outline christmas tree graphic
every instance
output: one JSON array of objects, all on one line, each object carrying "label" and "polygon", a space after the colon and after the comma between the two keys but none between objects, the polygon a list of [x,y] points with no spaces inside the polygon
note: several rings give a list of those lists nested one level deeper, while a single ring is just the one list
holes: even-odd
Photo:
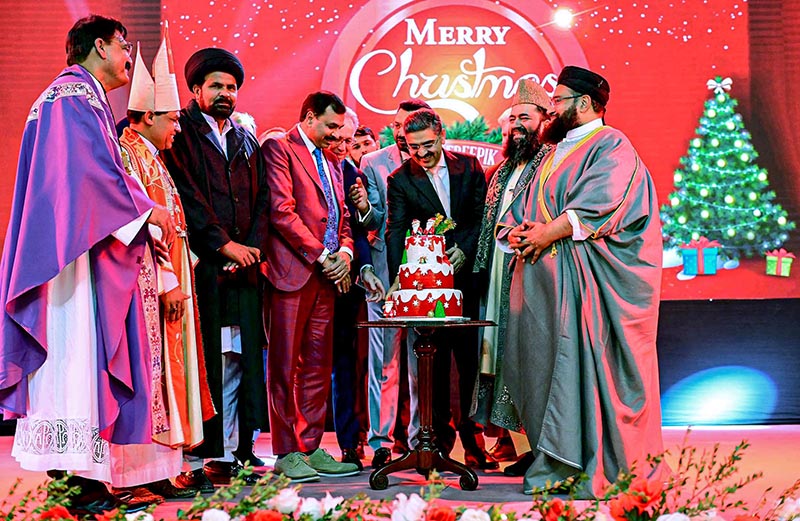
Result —
[{"label": "christmas tree graphic", "polygon": [[670,194],[668,203],[662,207],[663,233],[666,247],[676,247],[702,237],[721,243],[720,255],[725,259],[737,259],[743,255],[748,257],[781,247],[788,238],[788,232],[795,228],[795,224],[788,220],[786,211],[774,201],[775,193],[769,189],[767,171],[756,164],[758,155],[751,143],[751,135],[744,127],[741,115],[735,112],[737,101],[730,96],[731,79],[718,77],[706,83],[714,95],[706,101],[695,136],[690,142],[687,154],[680,161],[681,167],[674,172],[674,192]]}]

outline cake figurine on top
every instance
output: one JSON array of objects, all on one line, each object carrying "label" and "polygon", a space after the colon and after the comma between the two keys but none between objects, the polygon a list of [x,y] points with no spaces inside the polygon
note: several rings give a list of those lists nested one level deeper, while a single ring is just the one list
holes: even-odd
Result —
[{"label": "cake figurine on top", "polygon": [[390,294],[384,305],[384,316],[388,318],[453,318],[462,316],[462,292],[454,289],[454,270],[445,252],[445,232],[456,226],[451,219],[444,219],[440,214],[429,220],[423,230],[418,220],[412,221],[412,227],[405,240],[405,249],[399,271],[399,289]]}]

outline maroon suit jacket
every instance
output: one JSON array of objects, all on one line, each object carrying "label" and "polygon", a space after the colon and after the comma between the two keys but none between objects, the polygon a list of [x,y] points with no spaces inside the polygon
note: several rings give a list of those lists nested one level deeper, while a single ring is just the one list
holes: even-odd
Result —
[{"label": "maroon suit jacket", "polygon": [[[274,287],[282,291],[296,291],[305,285],[314,270],[322,268],[316,261],[325,248],[322,242],[326,228],[328,209],[314,159],[308,150],[296,125],[282,138],[268,138],[261,147],[266,162],[267,180],[270,191],[270,229],[265,253],[267,264],[267,278]],[[342,173],[336,157],[326,150],[324,154],[333,182],[334,191],[339,210],[339,247],[354,249],[349,223],[349,213],[345,204]]]}]

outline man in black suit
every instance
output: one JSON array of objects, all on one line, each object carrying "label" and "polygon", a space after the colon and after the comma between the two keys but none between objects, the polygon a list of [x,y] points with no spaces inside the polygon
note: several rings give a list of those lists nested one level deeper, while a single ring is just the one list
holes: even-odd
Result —
[{"label": "man in black suit", "polygon": [[[464,316],[478,318],[478,287],[471,270],[475,259],[477,239],[480,231],[487,188],[483,170],[476,157],[444,151],[445,132],[439,117],[433,110],[423,109],[410,114],[404,122],[404,131],[411,158],[390,175],[387,188],[388,210],[386,238],[390,277],[397,276],[403,253],[406,232],[411,226],[412,220],[417,219],[424,225],[428,219],[440,214],[452,218],[457,227],[445,234],[447,254],[455,270],[455,288],[463,292]],[[477,329],[463,328],[454,333],[448,331],[446,341],[438,342],[439,348],[434,359],[434,374],[450,375],[451,349],[458,369],[459,379],[460,418],[458,428],[467,464],[481,468],[497,468],[497,463],[488,458],[476,440],[476,424],[468,416],[478,369],[479,349]],[[450,425],[450,378],[439,378],[434,382],[433,397],[433,425],[438,447],[447,455],[453,449],[455,432]],[[417,392],[416,384],[411,392]]]}]

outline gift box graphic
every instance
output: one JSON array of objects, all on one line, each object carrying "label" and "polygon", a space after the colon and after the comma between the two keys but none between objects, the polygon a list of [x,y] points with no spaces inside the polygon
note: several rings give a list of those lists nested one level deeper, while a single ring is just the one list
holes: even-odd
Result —
[{"label": "gift box graphic", "polygon": [[786,251],[786,250],[782,248],[779,250],[775,250],[765,253],[766,257],[766,275],[789,277],[791,266],[794,259],[795,255]]},{"label": "gift box graphic", "polygon": [[716,241],[710,241],[703,236],[698,240],[692,240],[690,243],[681,245],[681,249],[684,267],[683,272],[687,275],[715,275],[716,273],[718,252],[721,245]]}]

